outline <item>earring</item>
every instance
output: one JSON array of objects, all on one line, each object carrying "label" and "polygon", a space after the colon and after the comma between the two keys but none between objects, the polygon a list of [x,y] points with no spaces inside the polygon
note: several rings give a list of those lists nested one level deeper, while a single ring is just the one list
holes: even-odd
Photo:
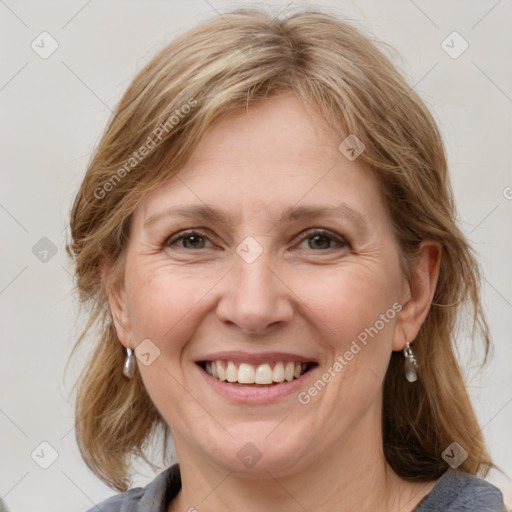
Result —
[{"label": "earring", "polygon": [[133,354],[133,351],[129,348],[127,348],[126,351],[127,353],[123,368],[123,373],[126,377],[130,379],[133,378],[135,371],[136,363],[135,358]]},{"label": "earring", "polygon": [[415,357],[410,343],[408,342],[405,347],[403,352],[405,359],[404,363],[405,375],[408,381],[412,383],[417,380],[417,375],[416,371],[418,367],[417,361]]}]

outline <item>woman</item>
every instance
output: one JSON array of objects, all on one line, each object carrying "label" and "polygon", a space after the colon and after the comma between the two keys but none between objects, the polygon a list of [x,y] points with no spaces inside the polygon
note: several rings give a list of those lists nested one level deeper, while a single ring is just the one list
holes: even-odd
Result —
[{"label": "woman", "polygon": [[[464,305],[469,305],[475,334],[490,344],[478,293],[479,269],[466,239],[457,227],[442,140],[431,114],[389,61],[370,40],[349,25],[315,9],[278,18],[256,9],[242,9],[204,23],[167,46],[135,79],[123,97],[95,153],[72,210],[70,247],[82,301],[93,305],[88,326],[100,325],[96,348],[79,382],[76,422],[77,440],[86,463],[105,482],[122,493],[98,505],[103,511],[334,510],[428,511],[504,510],[501,492],[480,478],[492,466],[453,351],[455,322]],[[167,437],[171,433],[179,463],[162,472],[147,487],[128,490],[130,455],[145,457],[149,441],[160,431],[167,455]]]}]

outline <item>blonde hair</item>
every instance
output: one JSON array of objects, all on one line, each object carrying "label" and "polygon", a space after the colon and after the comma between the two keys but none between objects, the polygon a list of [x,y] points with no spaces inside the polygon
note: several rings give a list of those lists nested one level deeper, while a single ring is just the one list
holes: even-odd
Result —
[{"label": "blonde hair", "polygon": [[[435,122],[426,106],[376,44],[352,25],[322,11],[310,8],[278,17],[260,9],[239,9],[200,24],[165,47],[134,79],[118,105],[93,156],[71,212],[71,240],[67,249],[75,264],[76,284],[82,306],[88,306],[88,324],[73,348],[73,353],[93,326],[97,327],[95,348],[77,383],[76,436],[83,458],[94,473],[114,489],[124,492],[129,486],[130,456],[146,457],[147,444],[161,428],[166,444],[170,430],[149,398],[139,375],[129,381],[122,374],[125,351],[118,339],[108,310],[107,289],[122,279],[131,215],[144,194],[178,173],[205,134],[218,121],[266,97],[291,93],[315,108],[341,137],[353,134],[367,146],[358,161],[376,174],[396,233],[404,275],[409,276],[420,241],[437,240],[443,249],[439,278],[432,305],[413,347],[422,369],[414,385],[404,379],[402,354],[392,354],[384,385],[383,440],[385,457],[395,472],[406,479],[427,480],[438,478],[448,467],[440,454],[455,440],[469,455],[460,468],[474,474],[492,466],[455,356],[457,319],[469,304],[473,336],[478,331],[487,352],[490,345],[488,330],[479,296],[479,267],[469,244],[457,226],[443,142]],[[102,281],[100,261],[106,261],[112,272]]]}]

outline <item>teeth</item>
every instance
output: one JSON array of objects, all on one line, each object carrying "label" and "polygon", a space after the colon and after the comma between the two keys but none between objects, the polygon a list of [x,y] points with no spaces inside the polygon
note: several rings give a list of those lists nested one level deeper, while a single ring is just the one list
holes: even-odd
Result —
[{"label": "teeth", "polygon": [[[222,381],[226,381],[226,372],[223,366],[222,365],[221,361],[217,361],[212,363],[216,368],[216,369],[218,376],[217,378]],[[212,371],[211,375],[215,377],[215,376]]]},{"label": "teeth", "polygon": [[288,382],[289,381],[293,380],[294,376],[294,374],[295,366],[293,362],[288,362],[285,367],[285,378]]},{"label": "teeth", "polygon": [[276,382],[283,382],[285,379],[285,373],[284,366],[282,362],[278,362],[275,366],[273,372],[273,381]]},{"label": "teeth", "polygon": [[232,382],[237,382],[238,378],[238,372],[237,368],[233,362],[229,361],[227,366],[226,373],[226,380],[229,382],[234,383]]},{"label": "teeth", "polygon": [[279,362],[275,363],[274,368],[268,363],[261,364],[256,366],[246,363],[241,363],[237,366],[233,361],[228,361],[227,364],[222,361],[219,360],[206,362],[205,367],[206,372],[221,381],[227,381],[231,383],[268,385],[273,383],[288,382],[300,377],[306,368],[306,364],[290,362]]},{"label": "teeth", "polygon": [[262,364],[257,367],[255,374],[255,378],[254,382],[257,384],[271,384],[273,381],[273,373],[271,368],[269,364]]},{"label": "teeth", "polygon": [[237,379],[239,383],[250,384],[255,382],[255,371],[253,366],[248,364],[242,363],[238,369],[238,379]]}]

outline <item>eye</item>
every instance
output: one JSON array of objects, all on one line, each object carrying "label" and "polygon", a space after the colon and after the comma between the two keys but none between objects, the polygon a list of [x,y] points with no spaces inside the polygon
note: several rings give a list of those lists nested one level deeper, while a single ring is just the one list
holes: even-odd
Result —
[{"label": "eye", "polygon": [[308,249],[309,248],[315,250],[326,250],[333,249],[332,243],[336,243],[342,248],[350,247],[349,243],[344,239],[327,230],[323,229],[315,229],[308,231],[300,238],[301,242],[308,241]]},{"label": "eye", "polygon": [[[323,251],[333,249],[333,244],[337,244],[341,248],[347,248],[351,245],[343,238],[334,234],[331,231],[323,229],[312,229],[303,234],[299,240],[302,242],[308,241],[308,248],[316,251],[319,250]],[[165,240],[162,247],[167,247],[176,246],[181,249],[206,249],[205,244],[211,241],[209,236],[201,232],[193,230],[179,233]]]},{"label": "eye", "polygon": [[176,244],[176,242],[183,241],[185,245],[181,246],[178,245],[179,248],[188,249],[204,249],[204,241],[210,241],[209,237],[203,233],[195,231],[189,231],[187,232],[181,232],[176,235],[171,237],[164,242],[164,247],[169,247]]}]

